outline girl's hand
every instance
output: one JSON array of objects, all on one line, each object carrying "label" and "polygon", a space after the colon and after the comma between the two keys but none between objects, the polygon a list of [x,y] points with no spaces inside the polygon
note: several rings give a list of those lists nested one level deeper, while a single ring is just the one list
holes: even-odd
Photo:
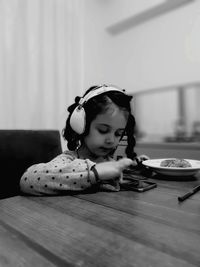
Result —
[{"label": "girl's hand", "polygon": [[102,181],[103,180],[120,179],[122,172],[125,169],[131,165],[138,165],[130,159],[128,158],[124,158],[117,161],[113,161],[100,163],[96,164],[96,166],[95,167],[99,175],[99,177]]},{"label": "girl's hand", "polygon": [[145,160],[149,160],[150,158],[146,155],[141,155],[137,156],[137,158],[139,161],[140,162],[144,161]]}]

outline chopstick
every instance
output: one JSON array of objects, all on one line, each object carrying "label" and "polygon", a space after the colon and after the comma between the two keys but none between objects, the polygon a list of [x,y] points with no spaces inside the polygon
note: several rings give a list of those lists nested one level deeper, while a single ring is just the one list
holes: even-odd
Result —
[{"label": "chopstick", "polygon": [[178,200],[182,202],[183,201],[190,197],[190,196],[194,194],[200,190],[200,185],[197,186],[193,188],[193,189],[182,196],[180,196],[179,195]]}]

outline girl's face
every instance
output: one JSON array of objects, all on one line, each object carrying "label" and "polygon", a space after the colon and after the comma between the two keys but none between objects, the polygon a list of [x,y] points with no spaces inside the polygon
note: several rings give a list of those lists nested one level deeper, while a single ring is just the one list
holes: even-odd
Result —
[{"label": "girl's face", "polygon": [[125,112],[121,110],[114,104],[113,103],[106,112],[98,115],[97,116],[91,123],[89,133],[84,139],[84,142],[89,152],[98,157],[102,157],[106,156],[117,147],[121,138],[122,134],[123,134],[127,123],[127,119],[125,115]]}]

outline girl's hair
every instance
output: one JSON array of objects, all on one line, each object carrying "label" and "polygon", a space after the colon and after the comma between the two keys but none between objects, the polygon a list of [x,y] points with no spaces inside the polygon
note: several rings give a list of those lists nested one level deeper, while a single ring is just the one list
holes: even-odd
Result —
[{"label": "girl's hair", "polygon": [[[77,96],[75,99],[75,103],[69,106],[68,109],[69,114],[66,123],[65,127],[62,132],[64,139],[67,140],[67,146],[69,150],[75,150],[83,139],[84,137],[88,135],[90,127],[91,122],[95,119],[97,115],[105,112],[109,108],[111,101],[127,114],[128,119],[124,135],[127,135],[127,146],[125,152],[128,158],[134,159],[137,155],[134,151],[135,143],[134,131],[135,125],[135,118],[131,113],[131,109],[130,102],[133,97],[120,92],[114,91],[109,91],[102,94],[96,96],[90,99],[84,104],[84,108],[86,116],[86,125],[85,132],[80,135],[73,130],[70,125],[70,117],[74,110],[78,105],[81,98]],[[91,91],[96,89],[101,86],[92,86],[85,92],[84,96]]]}]

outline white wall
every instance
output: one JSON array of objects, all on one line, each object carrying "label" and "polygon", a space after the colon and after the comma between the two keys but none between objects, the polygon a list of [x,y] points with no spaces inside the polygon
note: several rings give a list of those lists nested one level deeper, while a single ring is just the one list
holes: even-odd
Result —
[{"label": "white wall", "polygon": [[107,82],[114,83],[127,88],[131,92],[157,87],[199,80],[200,60],[200,1],[194,1],[159,17],[153,19],[118,35],[111,35],[105,28],[133,14],[136,6],[141,1],[125,0],[85,0],[84,3],[84,62],[83,67],[84,75],[84,86],[87,87],[92,84]]}]

